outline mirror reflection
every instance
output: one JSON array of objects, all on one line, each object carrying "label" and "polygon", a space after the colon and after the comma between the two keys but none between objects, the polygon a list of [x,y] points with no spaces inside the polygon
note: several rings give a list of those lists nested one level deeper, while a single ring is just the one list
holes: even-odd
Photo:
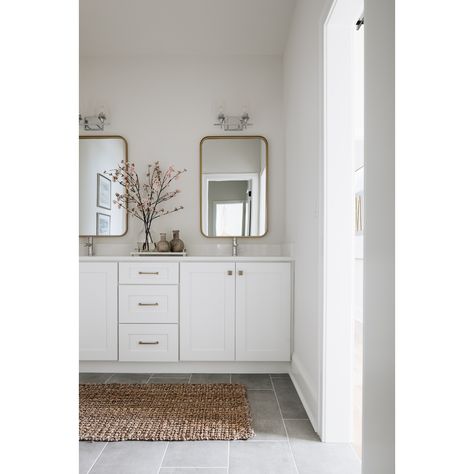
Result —
[{"label": "mirror reflection", "polygon": [[267,161],[268,145],[265,137],[245,136],[223,136],[221,137],[205,137],[201,142],[201,226],[203,234],[208,237],[260,237],[266,234],[267,224],[266,194],[267,190]]},{"label": "mirror reflection", "polygon": [[127,161],[127,142],[122,136],[81,136],[79,142],[79,236],[123,236],[127,230],[127,212],[113,204],[114,197],[116,192],[123,192],[121,185],[113,182],[104,172],[116,168],[122,160]]}]

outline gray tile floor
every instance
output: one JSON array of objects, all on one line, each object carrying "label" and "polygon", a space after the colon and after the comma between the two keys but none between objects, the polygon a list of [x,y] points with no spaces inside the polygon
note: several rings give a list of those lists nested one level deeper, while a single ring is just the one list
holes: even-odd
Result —
[{"label": "gray tile floor", "polygon": [[79,378],[81,383],[241,383],[247,386],[254,428],[257,436],[247,441],[142,442],[138,441],[110,442],[79,442],[80,474],[360,474],[360,463],[352,447],[348,445],[321,443],[314,431],[288,374],[112,374],[82,373]]}]

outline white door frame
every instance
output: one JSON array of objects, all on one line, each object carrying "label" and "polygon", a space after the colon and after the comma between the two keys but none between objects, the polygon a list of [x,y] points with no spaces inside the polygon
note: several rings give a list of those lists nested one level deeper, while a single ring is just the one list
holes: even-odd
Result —
[{"label": "white door frame", "polygon": [[259,215],[260,190],[259,185],[259,173],[208,173],[202,175],[201,187],[202,191],[201,200],[203,204],[202,220],[201,225],[203,230],[210,234],[208,218],[209,208],[208,198],[209,187],[209,181],[252,181],[252,187],[251,212],[252,217],[251,228],[251,235],[258,233]]},{"label": "white door frame", "polygon": [[352,439],[352,326],[353,218],[354,214],[353,197],[352,139],[351,106],[351,38],[356,19],[363,9],[363,0],[334,0],[323,26],[323,61],[324,65],[323,88],[323,160],[322,181],[323,247],[322,292],[321,351],[319,413],[319,433],[323,442],[338,442],[349,443]]}]

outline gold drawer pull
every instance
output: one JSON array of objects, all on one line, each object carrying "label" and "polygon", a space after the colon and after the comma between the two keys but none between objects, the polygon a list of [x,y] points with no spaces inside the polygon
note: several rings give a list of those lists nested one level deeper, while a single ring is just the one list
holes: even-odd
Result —
[{"label": "gold drawer pull", "polygon": [[149,272],[139,271],[138,273],[141,275],[159,275],[159,272]]},{"label": "gold drawer pull", "polygon": [[238,273],[239,276],[242,276],[244,272],[242,271],[244,270],[239,270]]},{"label": "gold drawer pull", "polygon": [[139,341],[138,344],[143,345],[158,345],[159,343],[159,341],[150,342],[146,341]]},{"label": "gold drawer pull", "polygon": [[141,306],[159,306],[159,303],[155,302],[157,303],[145,303],[139,302],[138,305]]}]

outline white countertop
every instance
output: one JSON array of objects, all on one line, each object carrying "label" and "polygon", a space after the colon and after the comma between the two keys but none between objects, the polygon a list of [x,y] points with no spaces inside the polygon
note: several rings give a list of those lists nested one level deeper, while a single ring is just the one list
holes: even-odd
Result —
[{"label": "white countertop", "polygon": [[161,256],[152,256],[148,257],[144,256],[83,256],[79,257],[79,262],[228,262],[232,261],[249,262],[291,262],[295,259],[291,257],[281,256],[239,256],[235,257],[229,256],[187,256],[183,257]]}]

